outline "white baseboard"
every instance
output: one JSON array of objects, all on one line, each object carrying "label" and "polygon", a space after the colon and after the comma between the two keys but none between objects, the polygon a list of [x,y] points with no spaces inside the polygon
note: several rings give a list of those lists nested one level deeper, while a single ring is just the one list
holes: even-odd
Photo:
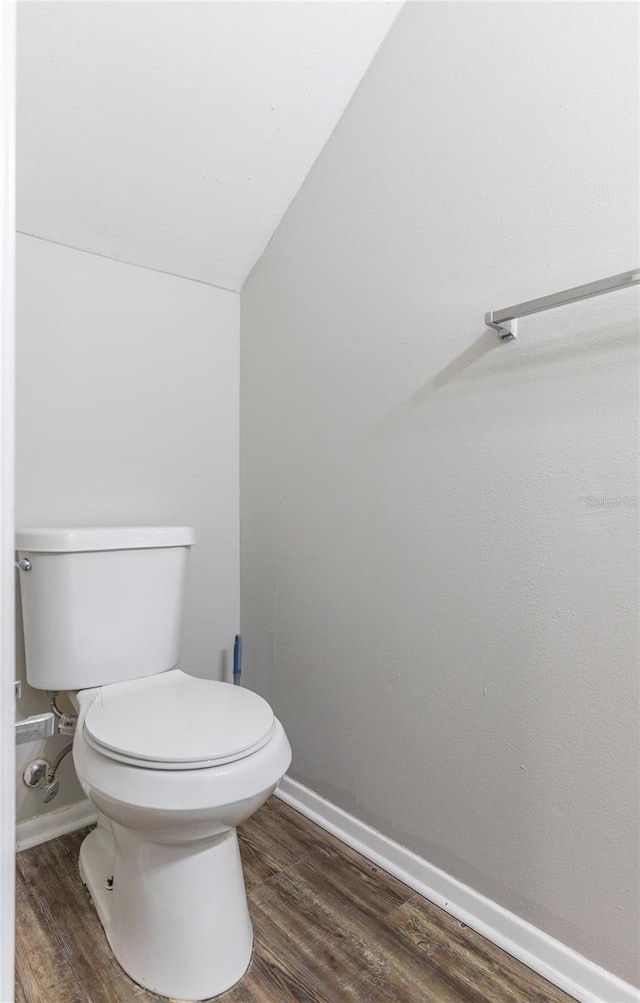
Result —
[{"label": "white baseboard", "polygon": [[538,973],[556,986],[582,1003],[640,1003],[640,991],[587,959],[506,909],[472,889],[289,777],[285,777],[276,791],[277,796],[376,864]]},{"label": "white baseboard", "polygon": [[96,822],[97,817],[94,807],[86,798],[79,802],[16,824],[16,852],[21,851],[50,840]]}]

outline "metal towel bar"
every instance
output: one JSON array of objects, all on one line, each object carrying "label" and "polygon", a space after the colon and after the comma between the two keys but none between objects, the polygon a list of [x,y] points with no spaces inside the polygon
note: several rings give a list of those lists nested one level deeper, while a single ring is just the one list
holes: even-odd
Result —
[{"label": "metal towel bar", "polygon": [[640,268],[629,271],[555,293],[498,310],[485,313],[485,323],[499,332],[499,339],[506,342],[515,339],[517,332],[517,318],[526,316],[635,285],[640,283]]}]

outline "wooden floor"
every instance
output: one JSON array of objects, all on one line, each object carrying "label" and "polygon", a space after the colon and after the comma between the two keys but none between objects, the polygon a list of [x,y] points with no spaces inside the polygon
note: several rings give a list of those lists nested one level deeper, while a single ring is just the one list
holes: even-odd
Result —
[{"label": "wooden floor", "polygon": [[[251,966],[241,982],[217,999],[226,1003],[459,1003],[569,1003],[571,998],[273,797],[240,831],[240,841],[255,932],[255,949]],[[83,830],[17,854],[17,954],[16,1003],[150,1003],[159,998],[134,984],[116,964],[77,870],[78,849],[87,830]]]}]

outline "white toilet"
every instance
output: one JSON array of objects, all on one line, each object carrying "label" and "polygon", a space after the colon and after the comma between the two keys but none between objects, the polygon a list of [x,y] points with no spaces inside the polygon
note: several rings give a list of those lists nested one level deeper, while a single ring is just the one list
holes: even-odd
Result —
[{"label": "white toilet", "polygon": [[170,527],[128,528],[36,529],[18,531],[15,539],[19,559],[28,559],[30,570],[23,562],[20,574],[28,684],[39,689],[71,691],[79,714],[72,753],[79,781],[98,812],[98,827],[83,841],[79,866],[117,961],[137,983],[158,994],[180,1000],[202,1000],[224,992],[241,978],[250,962],[253,938],[235,829],[264,803],[288,769],[292,755],[287,737],[268,704],[256,694],[231,684],[189,677],[177,668],[184,581],[193,529]]}]

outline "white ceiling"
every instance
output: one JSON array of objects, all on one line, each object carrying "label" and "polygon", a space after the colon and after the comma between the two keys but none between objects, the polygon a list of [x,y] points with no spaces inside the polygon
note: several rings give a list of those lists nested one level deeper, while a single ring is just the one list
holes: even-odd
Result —
[{"label": "white ceiling", "polygon": [[338,120],[402,4],[395,3],[112,2],[20,3],[18,26],[18,230],[99,254],[238,290],[264,248]]}]

